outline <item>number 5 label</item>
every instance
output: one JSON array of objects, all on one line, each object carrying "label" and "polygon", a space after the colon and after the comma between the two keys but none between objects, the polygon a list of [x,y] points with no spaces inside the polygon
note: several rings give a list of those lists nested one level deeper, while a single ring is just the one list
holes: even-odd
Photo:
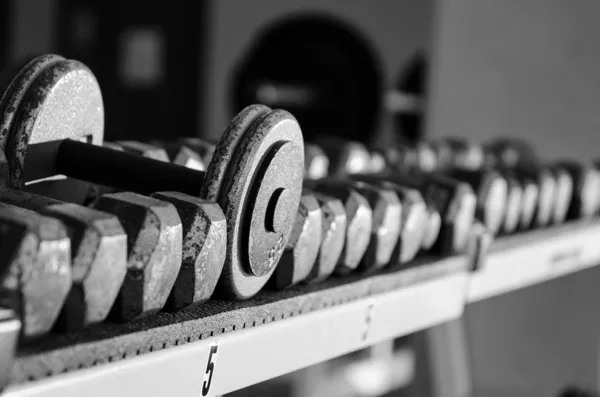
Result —
[{"label": "number 5 label", "polygon": [[210,346],[210,350],[207,364],[203,379],[202,390],[202,396],[206,396],[209,393],[217,359],[218,353],[218,344],[215,343]]}]

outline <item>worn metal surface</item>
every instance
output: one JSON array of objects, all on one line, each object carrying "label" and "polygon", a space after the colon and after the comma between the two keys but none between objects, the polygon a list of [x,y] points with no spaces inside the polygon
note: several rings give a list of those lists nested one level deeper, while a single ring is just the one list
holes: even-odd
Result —
[{"label": "worn metal surface", "polygon": [[128,192],[105,195],[98,198],[92,205],[96,209],[116,215],[119,219],[128,237],[128,254],[127,273],[116,301],[109,316],[116,321],[126,321],[144,315],[153,313],[163,308],[174,284],[181,265],[182,257],[182,230],[180,218],[174,206],[170,203]]},{"label": "worn metal surface", "polygon": [[103,321],[107,316],[120,290],[127,271],[127,236],[118,218],[114,215],[71,203],[49,205],[42,210],[43,214],[54,217],[62,221],[67,228],[72,246],[72,263],[73,285],[57,323],[59,330],[73,331],[78,330],[90,324]]},{"label": "worn metal surface", "polygon": [[312,191],[321,209],[322,217],[322,222],[321,243],[315,263],[305,281],[312,283],[317,283],[325,280],[333,273],[343,251],[346,235],[347,216],[342,201],[334,197]]},{"label": "worn metal surface", "polygon": [[[57,55],[50,54],[38,57],[32,60],[22,67],[14,77],[8,74],[13,72],[12,67],[2,73],[2,87],[0,87],[0,92],[3,96],[0,100],[0,151],[6,153],[12,127],[23,98],[32,83],[36,78],[46,67],[65,59]],[[8,161],[0,163],[0,172],[4,175],[8,175],[9,169]],[[9,183],[9,179],[2,178],[0,181],[0,186],[5,186]],[[14,65],[18,67],[22,65]]]},{"label": "worn metal surface", "polygon": [[73,284],[57,322],[56,328],[62,331],[76,331],[87,325],[102,321],[106,318],[124,279],[127,267],[127,236],[116,216],[75,204],[63,203],[46,197],[12,189],[0,188],[0,201],[38,212],[61,221],[65,226],[71,242],[71,271]]},{"label": "worn metal surface", "polygon": [[394,191],[383,187],[361,181],[348,181],[348,185],[366,198],[372,210],[372,223],[370,240],[366,251],[359,265],[360,270],[375,270],[380,269],[389,264],[396,263],[398,259],[397,257],[392,257],[395,248],[398,244],[402,223],[402,209],[400,200]]},{"label": "worn metal surface", "polygon": [[323,150],[318,145],[305,143],[304,151],[305,150],[304,156],[305,158],[305,172],[304,176],[308,179],[318,179],[326,177],[328,173],[329,167],[329,160],[327,156]]},{"label": "worn metal surface", "polygon": [[183,244],[181,267],[165,308],[170,311],[179,310],[191,305],[204,302],[212,296],[222,271],[225,255],[227,234],[225,217],[219,206],[213,202],[177,192],[161,192],[150,195],[151,197],[168,202],[175,206],[181,219]]},{"label": "worn metal surface", "polygon": [[297,284],[305,280],[312,271],[318,256],[322,238],[323,220],[323,215],[319,203],[315,197],[310,191],[305,190],[303,191],[293,229],[283,254],[276,269],[269,282],[270,287],[277,289],[283,289]]},{"label": "worn metal surface", "polygon": [[104,116],[102,97],[99,85],[93,73],[82,63],[72,60],[62,60],[45,67],[37,76],[22,99],[12,126],[6,152],[10,168],[10,187],[22,188],[25,182],[56,175],[55,160],[59,141],[65,139],[80,139],[97,144],[103,142]]},{"label": "worn metal surface", "polygon": [[239,142],[246,131],[256,119],[270,111],[271,109],[263,105],[251,105],[239,112],[230,122],[223,133],[220,140],[216,146],[210,162],[207,167],[203,186],[200,193],[200,197],[213,201],[217,201],[221,192],[227,170],[232,160]]},{"label": "worn metal surface", "polygon": [[57,220],[40,215],[32,211],[7,204],[0,204],[0,263],[1,268],[0,289],[0,306],[13,309],[20,317],[22,324],[21,332],[24,338],[38,337],[50,331],[58,316],[71,287],[70,242],[63,224]]},{"label": "worn metal surface", "polygon": [[343,202],[347,218],[345,244],[335,270],[339,274],[345,274],[354,271],[358,266],[366,252],[371,238],[373,218],[372,210],[366,198],[351,187],[346,184],[343,180],[327,178],[322,180],[314,181],[308,185],[317,192],[335,197]]},{"label": "worn metal surface", "polygon": [[[269,279],[284,250],[292,230],[301,195],[304,164],[304,152],[302,134],[299,124],[293,116],[286,111],[274,110],[258,117],[238,142],[236,150],[230,161],[217,202],[221,205],[228,222],[228,249],[223,274],[220,280],[221,291],[227,296],[234,299],[246,299],[256,294]],[[219,145],[212,160],[219,158]]]},{"label": "worn metal surface", "polygon": [[477,197],[477,206],[476,215],[494,235],[498,234],[503,224],[505,219],[507,195],[507,182],[498,172],[490,169],[475,170],[465,169],[454,169],[447,172],[451,177],[470,185]]}]

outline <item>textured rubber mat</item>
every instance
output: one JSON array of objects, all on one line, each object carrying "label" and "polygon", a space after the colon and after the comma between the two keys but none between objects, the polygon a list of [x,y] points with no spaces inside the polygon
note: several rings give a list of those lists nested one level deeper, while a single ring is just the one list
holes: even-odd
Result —
[{"label": "textured rubber mat", "polygon": [[421,258],[413,262],[409,268],[394,268],[369,276],[354,275],[342,277],[334,277],[323,283],[312,286],[302,286],[279,292],[264,291],[252,299],[244,302],[233,302],[212,300],[202,305],[175,313],[161,313],[125,324],[102,323],[75,334],[51,335],[33,345],[26,346],[19,350],[11,379],[11,383],[21,383],[45,377],[124,359],[222,334],[281,320],[362,298],[371,295],[407,287],[416,283],[453,273],[469,270],[467,257],[458,256],[441,259]]}]

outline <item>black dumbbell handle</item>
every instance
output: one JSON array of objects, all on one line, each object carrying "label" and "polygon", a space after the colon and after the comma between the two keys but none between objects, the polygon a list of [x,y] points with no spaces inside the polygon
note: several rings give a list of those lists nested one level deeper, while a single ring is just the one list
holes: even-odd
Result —
[{"label": "black dumbbell handle", "polygon": [[74,178],[123,190],[131,191],[143,194],[149,194],[159,191],[176,191],[192,195],[198,196],[204,179],[204,172],[144,157],[138,155],[73,140],[64,140],[59,147],[56,158],[56,168],[59,173]]}]

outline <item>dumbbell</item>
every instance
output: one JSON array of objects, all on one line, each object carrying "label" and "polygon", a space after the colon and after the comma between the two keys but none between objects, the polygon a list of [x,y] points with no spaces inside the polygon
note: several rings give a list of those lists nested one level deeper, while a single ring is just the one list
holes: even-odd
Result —
[{"label": "dumbbell", "polygon": [[[371,226],[367,228],[365,224],[365,230],[357,229],[357,233],[370,233],[367,248],[357,268],[364,271],[371,271],[381,269],[392,262],[397,263],[398,257],[393,257],[394,249],[398,244],[401,230],[402,218],[402,209],[400,199],[391,187],[378,186],[364,181],[337,179],[324,179],[322,186],[329,183],[338,186],[344,186],[363,196],[366,200],[372,213],[371,218]],[[350,234],[350,229],[347,237],[349,242],[356,241]],[[356,210],[357,214],[361,209],[360,207]],[[349,220],[352,217],[348,214]],[[368,208],[364,208],[365,213]]]},{"label": "dumbbell", "polygon": [[305,146],[305,178],[310,179],[318,179],[326,177],[328,173],[329,167],[329,160],[328,158],[320,147],[316,145],[307,143]]},{"label": "dumbbell", "polygon": [[573,182],[573,196],[568,211],[568,219],[588,218],[592,217],[600,208],[600,172],[593,165],[572,161],[562,161],[558,163],[569,173]]},{"label": "dumbbell", "polygon": [[[317,197],[317,193],[304,189],[291,237],[288,242],[278,265],[269,282],[270,288],[281,289],[293,286],[302,281],[322,281],[332,273],[342,251],[345,235],[346,215],[342,202],[332,197]],[[199,149],[198,155],[202,157],[204,161],[211,161],[210,155],[214,152],[214,144],[199,138],[185,138],[171,145],[175,149],[182,146],[193,147],[194,152]],[[161,142],[155,142],[160,146],[170,146]]]},{"label": "dumbbell", "polygon": [[333,179],[327,178],[313,181],[307,179],[303,184],[311,190],[320,194],[333,197],[341,201],[343,204],[346,215],[346,219],[344,243],[341,254],[334,270],[338,274],[347,274],[357,269],[368,248],[371,236],[372,228],[372,210],[367,199],[363,195],[359,193],[355,187],[350,185],[341,179]]},{"label": "dumbbell", "polygon": [[450,254],[463,252],[467,245],[470,229],[475,217],[477,198],[472,188],[466,183],[435,173],[397,173],[381,176],[390,180],[419,190],[427,203],[441,215],[442,221],[438,239],[432,248],[433,252],[444,254]]},{"label": "dumbbell", "polygon": [[506,179],[499,173],[491,169],[467,169],[455,168],[445,172],[451,177],[462,182],[469,184],[474,191],[477,197],[477,216],[494,235],[498,234],[505,221],[507,199],[508,197],[508,188]]},{"label": "dumbbell", "polygon": [[555,197],[553,205],[553,209],[551,219],[551,224],[559,224],[564,222],[567,216],[573,196],[573,181],[571,176],[565,168],[561,164],[555,163],[550,166],[549,168],[555,179],[556,186],[555,191]]},{"label": "dumbbell", "polygon": [[269,283],[272,288],[281,289],[295,285],[306,280],[309,276],[315,265],[321,244],[323,227],[323,215],[318,201],[314,194],[307,190],[304,190],[300,201],[298,212],[291,235],[288,241],[284,252],[275,271],[271,277]]},{"label": "dumbbell", "polygon": [[[391,181],[403,186],[409,187],[419,190],[424,197],[426,202],[431,204],[442,217],[442,225],[437,244],[433,247],[434,251],[442,253],[451,253],[463,251],[466,246],[469,230],[474,214],[476,203],[476,196],[469,185],[435,173],[410,172],[402,171],[395,172],[392,167],[390,172],[372,176],[377,179]],[[336,146],[343,145],[343,140],[337,139],[327,141],[330,149],[324,149],[326,153],[333,153]],[[354,152],[347,150],[345,163],[350,163],[355,160],[351,157],[355,152],[358,158],[362,158],[361,150],[356,149]],[[348,169],[340,174],[353,175]]]},{"label": "dumbbell", "polygon": [[395,248],[392,257],[397,259],[398,263],[402,265],[407,263],[414,259],[421,248],[428,230],[427,226],[430,219],[426,204],[418,190],[414,189],[386,180],[381,179],[376,175],[369,175],[360,174],[350,176],[353,179],[370,183],[375,185],[383,189],[389,189],[396,193],[401,203],[401,207],[400,234]]},{"label": "dumbbell", "polygon": [[[277,275],[271,277],[270,287],[278,289],[285,288],[296,284],[302,280],[312,283],[323,281],[333,273],[342,253],[346,236],[347,217],[344,205],[339,199],[307,189],[305,185],[304,195],[311,195],[315,197],[320,207],[321,219],[321,240],[319,245],[315,246],[314,234],[308,233],[299,233],[299,228],[292,232],[294,236],[288,243],[284,252],[288,265],[282,265],[284,259],[280,260],[280,266],[284,266],[285,270],[276,270]],[[305,158],[305,164],[312,162],[313,170],[305,169],[305,175],[310,174],[317,179],[327,176],[328,159],[318,146],[307,144],[305,148],[305,156],[316,154],[313,159]],[[210,161],[209,155],[214,152],[212,143],[198,138],[189,138],[178,143],[185,144],[204,153],[203,157],[205,161]],[[298,228],[303,225],[311,230],[313,217],[308,217],[303,213],[304,209],[300,208],[293,227]],[[317,253],[312,269],[307,276],[305,271],[310,264],[311,255],[302,256],[313,245]],[[189,144],[189,139],[193,139],[193,144]]]},{"label": "dumbbell", "polygon": [[502,227],[502,231],[507,234],[514,233],[517,229],[522,220],[522,216],[524,211],[525,201],[524,187],[510,171],[505,171],[500,173],[507,183],[507,193],[505,217]]},{"label": "dumbbell", "polygon": [[[177,191],[198,196],[218,203],[223,210],[227,223],[227,246],[224,270],[219,282],[222,295],[234,299],[246,299],[257,293],[269,278],[282,254],[293,226],[293,220],[300,200],[303,167],[303,145],[301,131],[297,122],[289,113],[257,105],[246,108],[236,116],[225,131],[206,173],[98,146],[102,142],[103,116],[102,99],[96,79],[84,64],[56,56],[45,57],[45,65],[35,73],[28,71],[21,73],[12,84],[18,87],[29,85],[25,93],[18,98],[9,94],[10,109],[16,109],[17,117],[10,127],[11,136],[7,143],[11,187],[20,188],[28,181],[60,174],[78,179],[144,194],[159,191]],[[97,145],[81,142],[75,139],[85,139]]]},{"label": "dumbbell", "polygon": [[317,139],[315,143],[325,154],[329,160],[328,175],[343,176],[354,174],[368,173],[371,162],[371,156],[367,148],[362,144],[358,142],[350,141],[344,139],[340,137],[330,136],[322,136]]}]

